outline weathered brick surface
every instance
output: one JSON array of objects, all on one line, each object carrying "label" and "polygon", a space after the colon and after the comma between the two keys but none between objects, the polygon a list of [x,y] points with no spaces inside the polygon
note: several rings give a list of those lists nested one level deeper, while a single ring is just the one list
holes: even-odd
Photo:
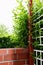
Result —
[{"label": "weathered brick surface", "polygon": [[29,56],[28,49],[24,48],[9,48],[7,49],[0,49],[0,65],[28,65],[29,64],[28,61]]},{"label": "weathered brick surface", "polygon": [[7,53],[6,49],[0,49],[0,56],[2,54],[6,54]]},{"label": "weathered brick surface", "polygon": [[0,64],[1,65],[8,65],[8,62],[3,62],[1,63]]}]

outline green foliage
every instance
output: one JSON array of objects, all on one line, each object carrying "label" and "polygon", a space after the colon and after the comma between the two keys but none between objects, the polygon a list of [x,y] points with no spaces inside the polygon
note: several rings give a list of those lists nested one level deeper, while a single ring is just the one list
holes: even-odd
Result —
[{"label": "green foliage", "polygon": [[43,2],[42,2],[39,0],[33,0],[33,13],[37,12],[42,6],[43,8]]},{"label": "green foliage", "polygon": [[0,28],[0,48],[13,48],[17,47],[15,48],[22,47],[27,47],[28,43],[27,41],[28,39],[27,40],[28,32],[28,26],[27,28],[28,24],[27,26],[28,22],[28,13],[26,9],[22,4],[22,0],[17,0],[18,4],[19,4],[18,7],[13,10],[13,16],[14,14],[13,19],[13,23],[14,25],[13,26],[14,30],[13,28],[13,33],[10,35],[8,34],[7,29],[6,27],[1,25]]},{"label": "green foliage", "polygon": [[0,37],[3,37],[8,35],[7,29],[5,25],[0,25]]},{"label": "green foliage", "polygon": [[10,36],[6,36],[8,37],[4,37],[0,38],[0,48],[12,48],[16,47],[16,45],[13,40],[11,40]]},{"label": "green foliage", "polygon": [[15,0],[20,3],[21,2],[24,0]]},{"label": "green foliage", "polygon": [[39,0],[33,0],[33,20],[32,18],[33,22],[33,33],[32,31],[33,35],[33,45],[34,49],[36,49],[43,50],[43,46],[40,45],[43,44],[43,15],[42,17],[43,13],[43,2],[42,2]]},{"label": "green foliage", "polygon": [[13,15],[13,20],[14,26],[13,24],[14,32],[13,30],[14,35],[13,33],[14,39],[17,45],[18,43],[19,47],[25,47],[29,44],[27,42],[28,30],[28,26],[27,28],[28,24],[27,26],[28,22],[28,13],[24,6],[23,7],[22,2],[20,2],[17,8],[14,10],[13,11],[14,17]]}]

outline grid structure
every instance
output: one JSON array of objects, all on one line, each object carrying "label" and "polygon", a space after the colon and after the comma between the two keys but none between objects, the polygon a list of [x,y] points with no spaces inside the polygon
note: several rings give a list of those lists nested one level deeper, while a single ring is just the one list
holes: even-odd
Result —
[{"label": "grid structure", "polygon": [[33,18],[33,37],[34,45],[33,43],[34,48],[35,60],[34,65],[43,65],[43,7],[41,8],[34,14],[32,18]]}]

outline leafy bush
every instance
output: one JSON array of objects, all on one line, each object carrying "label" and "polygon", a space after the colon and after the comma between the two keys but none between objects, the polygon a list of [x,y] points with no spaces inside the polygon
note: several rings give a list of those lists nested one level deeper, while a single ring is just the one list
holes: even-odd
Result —
[{"label": "leafy bush", "polygon": [[0,48],[13,48],[17,46],[15,42],[13,40],[12,41],[10,36],[9,35],[8,37],[4,37],[0,38]]},{"label": "leafy bush", "polygon": [[[13,11],[13,16],[14,14],[13,19],[13,31],[12,35],[8,36],[10,35],[6,36],[3,36],[3,34],[0,38],[0,48],[8,48],[21,47],[27,47],[28,43],[28,38],[27,40],[28,34],[28,26],[27,28],[28,24],[27,26],[28,22],[28,13],[24,6],[23,7],[22,2],[19,2],[19,6],[15,9]],[[7,35],[6,32],[5,34]]]},{"label": "leafy bush", "polygon": [[0,37],[8,36],[8,32],[6,26],[4,25],[0,25]]},{"label": "leafy bush", "polygon": [[39,0],[33,0],[33,13],[36,13],[42,6],[43,8],[43,2],[42,2]]},{"label": "leafy bush", "polygon": [[41,0],[33,0],[33,20],[32,18],[33,22],[33,33],[32,31],[33,35],[33,43],[34,49],[43,50],[43,44],[42,46],[43,42],[43,3],[41,2],[39,1]]},{"label": "leafy bush", "polygon": [[13,19],[14,27],[13,25],[14,30],[15,31],[13,31],[16,44],[20,45],[18,46],[21,47],[26,47],[28,44],[27,40],[29,39],[27,39],[28,33],[28,24],[27,26],[28,22],[28,13],[24,6],[23,7],[22,2],[20,2],[19,6],[15,9],[13,11],[14,17],[13,15]]}]

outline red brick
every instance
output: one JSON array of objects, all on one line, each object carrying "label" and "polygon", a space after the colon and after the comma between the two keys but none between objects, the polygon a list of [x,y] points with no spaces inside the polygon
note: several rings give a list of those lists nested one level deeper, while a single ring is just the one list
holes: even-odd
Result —
[{"label": "red brick", "polygon": [[8,65],[13,65],[13,62],[9,62]]},{"label": "red brick", "polygon": [[0,56],[0,61],[3,61],[3,55]]},{"label": "red brick", "polygon": [[1,50],[0,48],[0,54],[6,54],[7,52],[5,49]]},{"label": "red brick", "polygon": [[3,62],[5,63],[0,63],[0,65],[8,65],[8,62]]},{"label": "red brick", "polygon": [[14,54],[15,53],[15,49],[8,49],[8,54]]},{"label": "red brick", "polygon": [[16,53],[23,53],[24,51],[24,49],[20,48],[22,49],[16,49]]},{"label": "red brick", "polygon": [[8,54],[4,56],[4,60],[16,60],[17,58],[16,54]]},{"label": "red brick", "polygon": [[24,48],[18,48],[17,50],[16,48],[16,53],[19,53],[17,54],[22,53],[28,53],[28,49]]},{"label": "red brick", "polygon": [[23,53],[22,54],[18,54],[18,60],[23,59],[28,59],[28,54],[24,53],[26,54]]},{"label": "red brick", "polygon": [[13,65],[25,65],[25,61],[15,61],[17,62],[13,62]]},{"label": "red brick", "polygon": [[29,64],[29,60],[27,58],[27,64]]}]

